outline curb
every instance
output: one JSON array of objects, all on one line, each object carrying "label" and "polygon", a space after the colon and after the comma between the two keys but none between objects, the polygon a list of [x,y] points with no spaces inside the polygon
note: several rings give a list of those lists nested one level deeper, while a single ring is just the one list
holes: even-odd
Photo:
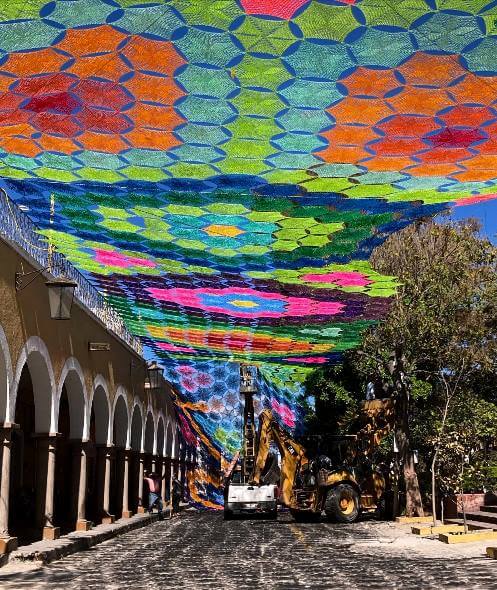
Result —
[{"label": "curb", "polygon": [[[87,550],[96,545],[115,537],[159,521],[159,514],[137,514],[128,519],[121,519],[112,524],[101,524],[88,531],[80,532],[73,532],[54,541],[39,541],[29,545],[21,547],[17,550],[7,555],[7,559],[0,561],[0,568],[8,563],[13,564],[17,562],[38,562],[42,564],[46,564],[77,552]],[[165,511],[166,517],[169,512]]]}]

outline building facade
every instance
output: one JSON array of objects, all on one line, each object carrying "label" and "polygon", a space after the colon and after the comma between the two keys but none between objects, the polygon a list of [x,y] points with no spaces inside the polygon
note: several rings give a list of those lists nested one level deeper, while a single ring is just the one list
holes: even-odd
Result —
[{"label": "building facade", "polygon": [[[35,260],[13,243],[0,239],[0,439],[1,443],[0,502],[0,552],[10,551],[18,545],[45,538],[49,539],[73,530],[86,530],[94,524],[130,517],[134,513],[144,510],[143,471],[150,468],[163,475],[163,494],[167,495],[171,474],[184,475],[191,463],[184,460],[191,455],[182,443],[172,400],[172,387],[162,379],[160,387],[151,389],[147,377],[147,364],[136,349],[108,327],[104,321],[75,298],[69,320],[51,320],[45,275]],[[15,278],[17,272],[27,279],[20,290],[16,289]]]}]

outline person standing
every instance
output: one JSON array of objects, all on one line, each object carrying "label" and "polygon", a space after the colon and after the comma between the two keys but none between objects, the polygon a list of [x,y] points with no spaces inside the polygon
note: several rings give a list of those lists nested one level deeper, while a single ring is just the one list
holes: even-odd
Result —
[{"label": "person standing", "polygon": [[149,496],[148,508],[148,512],[151,513],[154,507],[157,507],[159,515],[162,516],[163,507],[163,503],[160,491],[162,477],[160,477],[157,473],[153,472],[150,473],[146,472],[145,473],[144,481],[147,483]]}]

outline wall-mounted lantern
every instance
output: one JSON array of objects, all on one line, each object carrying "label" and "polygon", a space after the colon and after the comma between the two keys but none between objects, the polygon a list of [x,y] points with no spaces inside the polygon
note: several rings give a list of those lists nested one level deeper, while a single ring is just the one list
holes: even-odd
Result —
[{"label": "wall-mounted lantern", "polygon": [[151,389],[155,389],[160,388],[163,375],[164,369],[159,366],[155,360],[148,365],[147,370],[149,383]]}]

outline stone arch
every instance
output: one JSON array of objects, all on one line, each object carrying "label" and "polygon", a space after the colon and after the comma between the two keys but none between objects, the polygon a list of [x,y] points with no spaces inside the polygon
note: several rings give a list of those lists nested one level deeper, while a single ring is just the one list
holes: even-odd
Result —
[{"label": "stone arch", "polygon": [[97,375],[94,380],[93,387],[93,393],[91,402],[89,408],[89,422],[94,422],[94,432],[87,434],[87,438],[93,438],[96,444],[104,444],[110,442],[111,437],[112,427],[110,416],[111,415],[109,393],[107,384],[105,380],[101,375]]},{"label": "stone arch", "polygon": [[156,445],[156,454],[161,457],[165,456],[165,432],[164,419],[162,414],[160,414],[158,420],[157,424]]},{"label": "stone arch", "polygon": [[130,443],[129,412],[127,402],[127,398],[123,391],[118,388],[118,392],[114,401],[113,416],[113,421],[112,425],[113,429],[113,443],[117,446],[123,448],[127,448]]},{"label": "stone arch", "polygon": [[165,452],[166,457],[171,458],[173,457],[174,433],[172,423],[169,419],[167,422],[166,429]]},{"label": "stone arch", "polygon": [[67,396],[69,406],[70,426],[69,435],[71,439],[83,439],[87,429],[87,403],[88,397],[82,368],[76,358],[70,357],[66,361],[62,370],[57,391],[55,407],[54,411],[55,417],[55,424],[59,430],[59,420],[60,404],[64,389]]},{"label": "stone arch", "polygon": [[21,350],[17,363],[13,386],[10,397],[10,421],[15,422],[15,413],[17,392],[23,370],[26,365],[31,377],[35,407],[35,430],[39,433],[55,432],[55,405],[54,401],[56,390],[54,374],[48,350],[42,339],[37,336],[31,336]]},{"label": "stone arch", "polygon": [[133,451],[141,452],[143,448],[143,414],[142,407],[140,402],[135,400],[134,404],[131,418],[130,437],[130,446]]},{"label": "stone arch", "polygon": [[155,429],[154,420],[152,412],[148,411],[146,418],[144,433],[143,446],[145,453],[153,453],[154,449]]},{"label": "stone arch", "polygon": [[11,356],[8,342],[3,329],[0,324],[0,424],[9,421],[9,399],[13,376]]}]

